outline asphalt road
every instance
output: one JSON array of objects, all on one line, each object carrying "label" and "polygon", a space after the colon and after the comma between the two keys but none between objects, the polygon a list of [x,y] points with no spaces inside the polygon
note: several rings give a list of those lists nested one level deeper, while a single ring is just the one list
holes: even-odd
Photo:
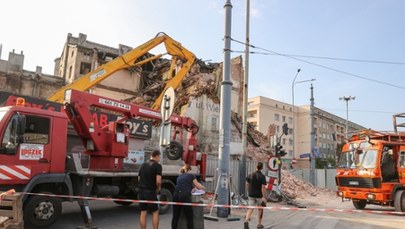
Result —
[{"label": "asphalt road", "polygon": [[[343,212],[314,210],[308,211],[284,210],[265,210],[263,224],[265,228],[278,229],[389,229],[404,228],[405,222],[405,216],[399,216],[384,214],[357,212],[341,211]],[[139,228],[138,218],[139,216],[139,210],[136,204],[126,207],[120,206],[112,202],[100,201],[90,201],[94,225],[102,229],[114,229]],[[78,205],[75,203],[64,203],[62,217],[50,228],[55,229],[72,229],[84,225]],[[228,221],[220,217],[219,221],[205,220],[203,224],[205,229],[232,229],[243,228],[243,217],[246,211],[242,209],[232,210],[232,215],[241,220],[235,221]],[[165,229],[171,228],[170,224],[172,215],[171,212],[160,216],[160,228]],[[392,207],[388,209],[384,208],[369,206],[367,210],[393,211]],[[257,222],[257,214],[253,218],[250,222],[250,228],[256,228]],[[293,207],[288,205],[282,205],[270,203],[269,206],[278,207]],[[147,228],[152,228],[150,216],[149,215]],[[326,206],[315,206],[308,209],[323,208]],[[215,212],[212,216],[216,216]]]}]

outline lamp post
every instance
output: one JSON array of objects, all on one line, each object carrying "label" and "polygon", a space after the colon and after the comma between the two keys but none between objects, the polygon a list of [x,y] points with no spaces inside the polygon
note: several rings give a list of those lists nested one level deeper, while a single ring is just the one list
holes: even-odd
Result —
[{"label": "lamp post", "polygon": [[294,128],[295,130],[294,119],[294,112],[295,114],[294,109],[295,109],[294,100],[294,91],[295,81],[298,75],[301,70],[302,69],[297,69],[297,72],[293,80],[292,85],[292,123],[291,127],[293,136],[293,153],[295,156],[295,132]]},{"label": "lamp post", "polygon": [[345,139],[347,143],[348,137],[348,119],[349,121],[348,114],[348,102],[351,100],[355,100],[355,97],[349,96],[342,96],[344,97],[339,97],[339,100],[344,100],[346,103],[346,120],[345,135]]},{"label": "lamp post", "polygon": [[296,79],[299,72],[300,72],[300,68],[299,70],[298,68],[297,73],[292,83],[292,128],[291,126],[292,130],[293,146],[293,153],[295,157],[295,131],[296,133],[295,126],[295,103],[294,94],[295,85],[300,83],[309,82],[315,81],[317,79],[312,79],[300,81],[295,82]]}]

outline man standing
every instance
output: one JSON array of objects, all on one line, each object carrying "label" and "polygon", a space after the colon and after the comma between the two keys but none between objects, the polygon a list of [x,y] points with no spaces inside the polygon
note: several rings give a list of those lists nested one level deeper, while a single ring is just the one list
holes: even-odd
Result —
[{"label": "man standing", "polygon": [[[160,151],[156,150],[152,152],[151,158],[148,162],[143,163],[139,171],[138,184],[139,191],[138,192],[138,200],[147,200],[158,201],[157,196],[160,192],[161,185],[162,167],[160,163]],[[141,211],[140,216],[140,225],[141,229],[146,229],[147,210],[152,211],[152,223],[154,229],[158,229],[159,223],[159,211],[158,204],[139,203]]]},{"label": "man standing", "polygon": [[[266,206],[266,179],[264,175],[263,175],[261,171],[263,168],[263,162],[258,162],[256,167],[256,171],[251,173],[246,179],[246,188],[248,191],[248,196],[249,200],[248,202],[249,206]],[[253,212],[254,208],[249,208],[247,211],[244,224],[244,229],[249,229],[249,221]],[[262,224],[263,213],[263,209],[258,209],[258,223],[257,228],[265,228]]]}]

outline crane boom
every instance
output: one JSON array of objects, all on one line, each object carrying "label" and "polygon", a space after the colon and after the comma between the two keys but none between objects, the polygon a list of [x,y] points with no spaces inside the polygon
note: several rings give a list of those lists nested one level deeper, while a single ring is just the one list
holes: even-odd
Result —
[{"label": "crane boom", "polygon": [[[73,89],[81,91],[86,91],[110,76],[119,70],[133,67],[137,67],[161,57],[166,54],[172,55],[171,69],[169,71],[173,70],[178,60],[182,60],[183,62],[181,69],[177,71],[175,75],[167,80],[165,87],[160,95],[156,99],[150,108],[157,110],[161,108],[160,107],[164,92],[167,88],[172,87],[176,89],[188,72],[195,60],[195,55],[180,44],[164,33],[158,33],[155,38],[152,39],[124,54],[105,64],[86,74],[69,84],[61,88],[48,98],[48,100],[61,103],[64,103],[64,92],[69,89]],[[167,53],[155,55],[144,60],[140,60],[138,59],[155,47],[163,43],[165,46]],[[170,78],[172,74],[168,74]]]}]

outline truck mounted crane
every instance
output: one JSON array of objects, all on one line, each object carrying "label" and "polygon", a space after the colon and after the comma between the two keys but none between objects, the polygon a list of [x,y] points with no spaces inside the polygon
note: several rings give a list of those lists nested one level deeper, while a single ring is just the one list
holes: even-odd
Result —
[{"label": "truck mounted crane", "polygon": [[[142,148],[145,137],[138,137],[130,135],[128,127],[128,120],[135,119],[148,119],[157,122],[162,121],[161,115],[153,109],[75,90],[68,89],[65,93],[66,102],[63,108],[63,112],[39,109],[35,107],[25,107],[21,99],[10,96],[8,106],[0,107],[0,190],[14,189],[19,192],[26,193],[23,198],[24,214],[24,224],[36,228],[48,226],[55,222],[61,213],[63,201],[77,201],[81,209],[86,228],[92,228],[93,222],[89,205],[88,199],[75,199],[71,196],[124,198],[129,199],[137,199],[138,170],[140,166],[131,164],[129,167],[125,162],[128,152]],[[170,119],[174,128],[172,136],[173,140],[181,138],[179,128],[187,130],[187,138],[182,156],[183,162],[191,165],[195,174],[203,176],[206,165],[205,161],[206,155],[198,156],[196,135],[198,128],[194,121],[187,117],[171,115]],[[179,164],[169,164],[162,164],[163,170],[161,195],[163,200],[171,200],[174,191],[175,181],[178,175]],[[106,122],[102,124],[95,122],[94,112],[100,111],[111,112],[118,118]],[[183,151],[182,144],[168,151]],[[114,201],[118,204],[127,205],[132,202]],[[168,211],[170,206],[161,207],[162,212]],[[28,193],[38,193],[51,195],[33,195]],[[145,149],[144,159],[148,155]],[[13,101],[18,104],[12,106]],[[81,144],[81,148],[76,147]]]}]

